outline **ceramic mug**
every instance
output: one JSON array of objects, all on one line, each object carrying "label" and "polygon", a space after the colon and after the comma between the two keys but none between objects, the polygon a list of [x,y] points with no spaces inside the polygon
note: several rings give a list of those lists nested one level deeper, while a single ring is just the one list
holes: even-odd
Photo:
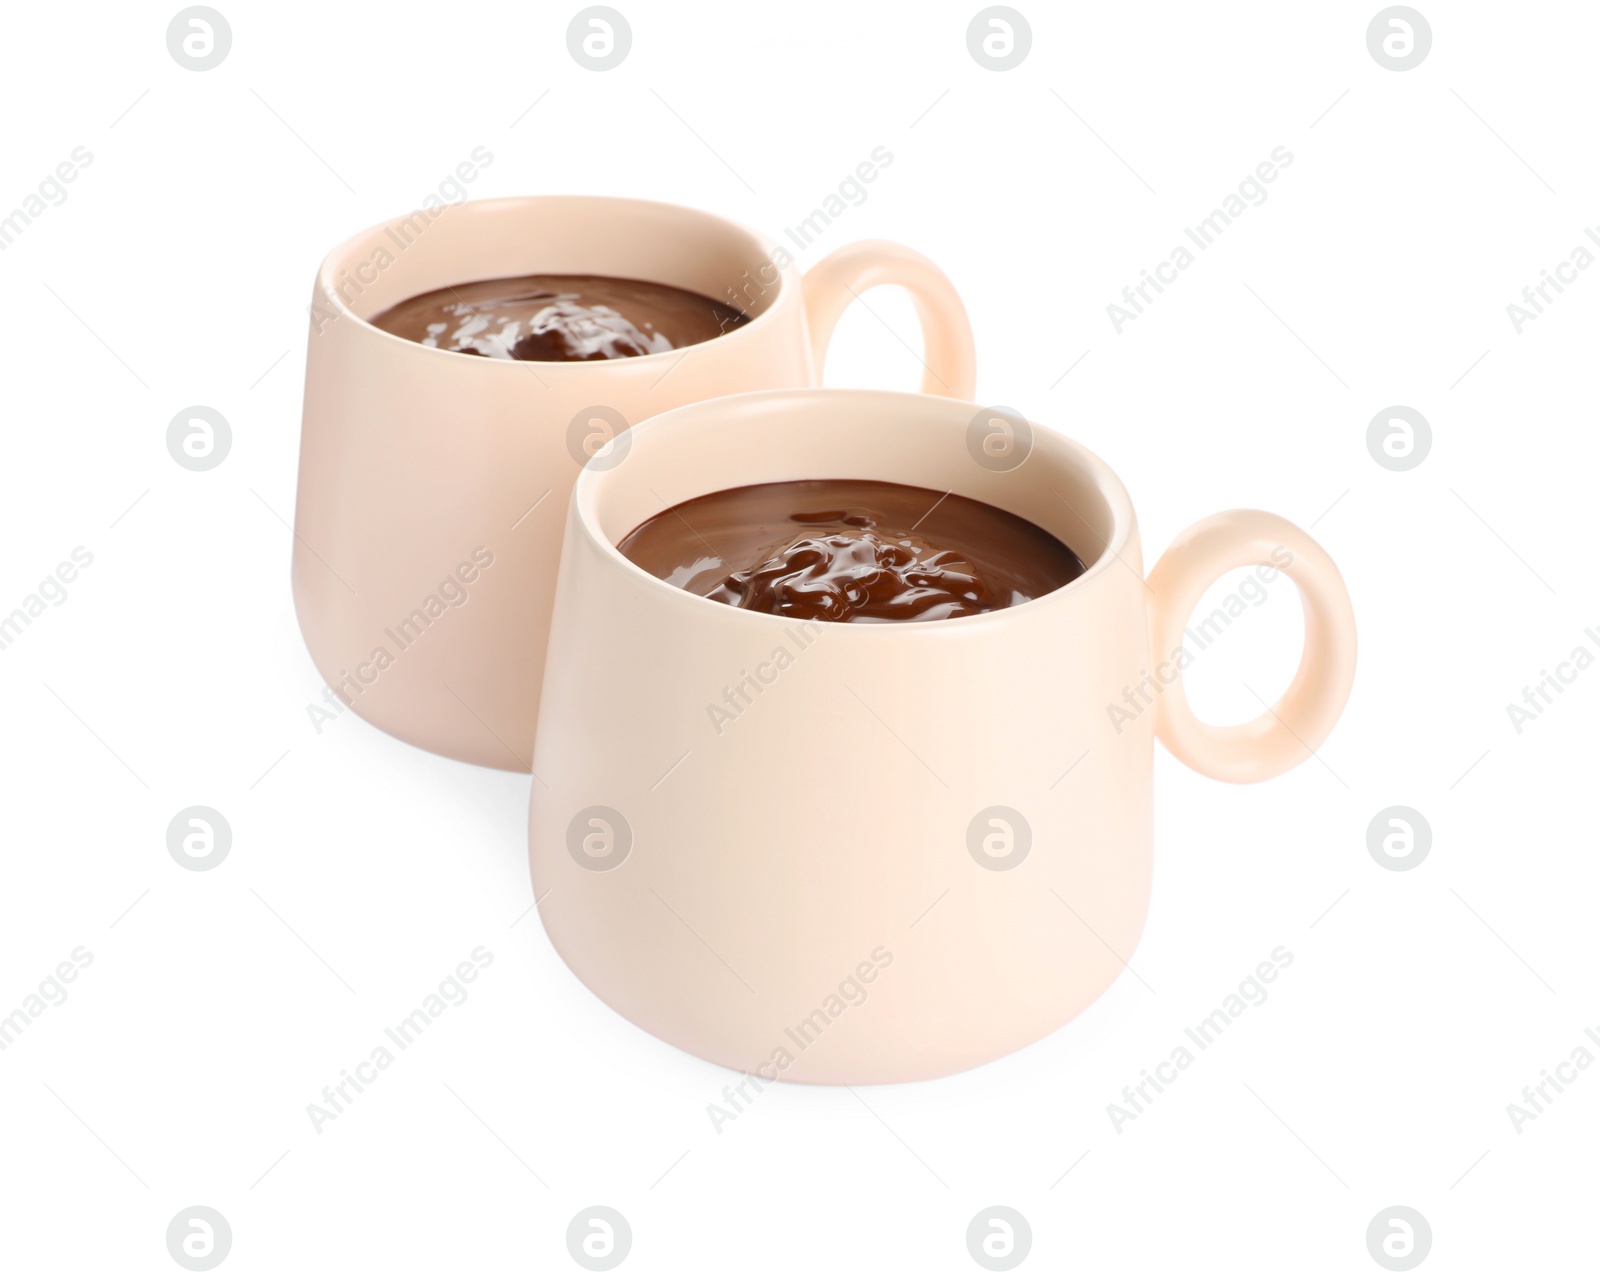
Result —
[{"label": "ceramic mug", "polygon": [[[333,251],[319,269],[312,304],[292,574],[296,608],[311,655],[330,688],[366,719],[407,742],[469,762],[524,771],[529,767],[546,633],[568,496],[580,467],[593,453],[613,465],[626,453],[625,426],[668,408],[730,392],[818,384],[833,326],[857,293],[884,283],[908,289],[923,328],[926,391],[966,398],[974,387],[973,342],[964,309],[948,279],[920,254],[881,240],[844,246],[801,275],[788,256],[754,233],[713,215],[672,205],[624,199],[551,196],[477,201],[420,213],[363,231]],[[536,273],[597,274],[666,282],[733,305],[753,318],[700,345],[633,358],[572,364],[499,361],[428,348],[374,328],[369,318],[410,297],[455,283]]]},{"label": "ceramic mug", "polygon": [[[1118,978],[1140,936],[1150,894],[1154,739],[1199,772],[1235,783],[1269,778],[1307,759],[1335,725],[1353,681],[1356,629],[1341,574],[1311,536],[1276,515],[1240,510],[1209,517],[1181,534],[1146,578],[1133,508],[1117,476],[1082,446],[1011,414],[949,399],[891,392],[800,390],[738,395],[677,409],[639,426],[623,464],[579,476],[568,518],[535,753],[529,840],[533,886],[547,933],[572,972],[626,1019],[690,1053],[764,1078],[817,1083],[883,1083],[938,1077],[1010,1053],[1064,1025]],[[693,596],[646,573],[617,552],[618,539],[671,504],[730,487],[808,478],[889,480],[982,500],[1030,520],[1069,544],[1089,566],[1080,578],[1039,599],[985,615],[917,623],[802,623]],[[1190,614],[1206,587],[1232,568],[1267,564],[1289,576],[1303,596],[1306,644],[1296,675],[1273,709],[1241,727],[1210,727],[1190,712],[1182,684]]]}]

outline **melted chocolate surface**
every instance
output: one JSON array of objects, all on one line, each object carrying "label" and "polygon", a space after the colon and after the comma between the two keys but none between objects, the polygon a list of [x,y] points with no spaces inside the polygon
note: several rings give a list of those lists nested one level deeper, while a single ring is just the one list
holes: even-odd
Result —
[{"label": "melted chocolate surface", "polygon": [[809,480],[754,485],[708,494],[674,506],[644,522],[618,544],[622,554],[649,573],[681,589],[737,607],[798,619],[856,623],[928,621],[982,614],[1020,604],[1062,587],[1085,571],[1083,561],[1060,540],[1027,520],[983,502],[923,488],[879,481]]},{"label": "melted chocolate surface", "polygon": [[425,346],[502,360],[537,361],[583,361],[625,358],[675,349],[707,341],[744,324],[747,317],[730,306],[688,290],[648,281],[584,275],[531,275],[458,284],[412,297],[371,318],[375,327]]}]

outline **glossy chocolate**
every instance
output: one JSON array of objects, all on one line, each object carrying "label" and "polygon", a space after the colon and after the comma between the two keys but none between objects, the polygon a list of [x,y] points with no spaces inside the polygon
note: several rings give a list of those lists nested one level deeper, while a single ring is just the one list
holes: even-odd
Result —
[{"label": "glossy chocolate", "polygon": [[371,323],[382,330],[429,347],[504,360],[535,361],[584,361],[624,358],[670,350],[707,341],[742,325],[747,317],[735,309],[694,292],[655,282],[588,275],[532,275],[459,284],[412,297],[372,318]]},{"label": "glossy chocolate", "polygon": [[618,544],[622,554],[649,573],[683,590],[738,607],[799,619],[863,623],[941,620],[984,613],[1027,602],[1067,584],[1085,570],[1073,550],[1033,523],[986,503],[929,489],[878,481],[808,480],[748,486],[709,494],[674,506],[644,522]]}]

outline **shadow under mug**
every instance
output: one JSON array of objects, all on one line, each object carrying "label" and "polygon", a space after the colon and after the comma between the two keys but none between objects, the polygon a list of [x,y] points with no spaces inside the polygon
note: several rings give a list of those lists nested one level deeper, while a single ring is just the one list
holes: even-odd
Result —
[{"label": "shadow under mug", "polygon": [[[927,392],[969,398],[974,388],[974,345],[965,312],[949,280],[921,254],[885,241],[856,242],[821,259],[803,277],[786,254],[749,230],[708,213],[661,203],[596,197],[544,196],[480,201],[415,213],[360,233],[333,251],[318,270],[311,315],[292,573],[297,614],[313,660],[330,687],[366,720],[407,742],[468,762],[527,772],[567,497],[582,464],[615,465],[627,454],[626,426],[663,410],[731,392],[818,384],[834,325],[858,292],[886,283],[909,290],[922,324]],[[537,273],[606,275],[667,283],[731,304],[751,317],[746,324],[696,346],[627,359],[565,363],[504,362],[429,348],[374,328],[369,318],[411,296],[462,282]]]},{"label": "shadow under mug", "polygon": [[[622,465],[581,475],[569,512],[536,745],[530,824],[531,879],[547,933],[572,972],[624,1018],[690,1053],[766,1079],[838,1084],[912,1081],[963,1070],[1019,1049],[1067,1023],[1118,978],[1139,939],[1151,891],[1153,740],[1202,773],[1235,783],[1269,778],[1307,759],[1333,728],[1353,684],[1356,627],[1339,570],[1309,535],[1277,516],[1247,510],[1211,516],[1182,533],[1145,578],[1134,511],[1120,481],[1101,460],[1063,436],[967,402],[883,391],[803,390],[739,395],[678,409],[640,425]],[[615,544],[646,518],[691,497],[742,485],[807,478],[890,480],[985,501],[1039,524],[1079,552],[1088,571],[1065,587],[1023,605],[963,619],[873,625],[801,622],[720,604],[667,585],[624,559]],[[1303,596],[1306,643],[1296,676],[1271,711],[1240,727],[1206,726],[1190,712],[1182,683],[1190,615],[1206,587],[1232,568],[1267,564],[1286,573]]]}]

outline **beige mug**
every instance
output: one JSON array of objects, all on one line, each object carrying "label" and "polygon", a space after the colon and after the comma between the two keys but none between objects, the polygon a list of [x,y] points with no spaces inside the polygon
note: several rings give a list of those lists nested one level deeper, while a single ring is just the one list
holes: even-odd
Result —
[{"label": "beige mug", "polygon": [[[1133,506],[1106,464],[1069,439],[1004,412],[917,394],[798,389],[739,395],[673,410],[638,427],[622,465],[580,475],[569,511],[536,744],[529,838],[533,888],[549,938],[574,973],[624,1018],[686,1051],[758,1077],[810,1083],[885,1083],[944,1076],[1014,1051],[1067,1023],[1120,975],[1140,936],[1150,894],[1154,740],[1200,772],[1237,783],[1269,778],[1309,758],[1334,726],[1353,683],[1356,628],[1341,574],[1312,537],[1277,516],[1246,510],[1212,516],[1182,533],[1145,578]],[[724,488],[807,478],[882,479],[977,499],[1026,518],[1068,543],[1089,567],[1069,585],[1022,605],[961,619],[868,625],[796,621],[701,599],[648,574],[618,553],[617,541],[668,506]],[[1197,647],[1185,632],[1197,599],[1222,572],[1256,564],[1286,573],[1303,596],[1306,643],[1296,676],[1272,710],[1236,728],[1204,725],[1188,709],[1182,675]]]},{"label": "beige mug", "polygon": [[[331,252],[319,270],[312,303],[292,573],[296,611],[313,660],[330,687],[369,722],[408,742],[467,762],[525,771],[530,764],[545,641],[568,495],[584,460],[615,464],[627,453],[626,426],[669,408],[727,393],[818,384],[834,324],[858,293],[884,283],[908,289],[922,324],[927,392],[966,398],[974,391],[974,346],[964,309],[949,281],[926,257],[881,240],[844,246],[801,275],[788,255],[752,232],[711,214],[667,204],[597,197],[543,196],[479,201],[424,211],[361,232]],[[751,317],[747,323],[699,345],[627,359],[576,363],[500,362],[426,347],[376,329],[368,319],[407,298],[456,283],[537,273],[606,275],[668,283],[729,303]]]}]

